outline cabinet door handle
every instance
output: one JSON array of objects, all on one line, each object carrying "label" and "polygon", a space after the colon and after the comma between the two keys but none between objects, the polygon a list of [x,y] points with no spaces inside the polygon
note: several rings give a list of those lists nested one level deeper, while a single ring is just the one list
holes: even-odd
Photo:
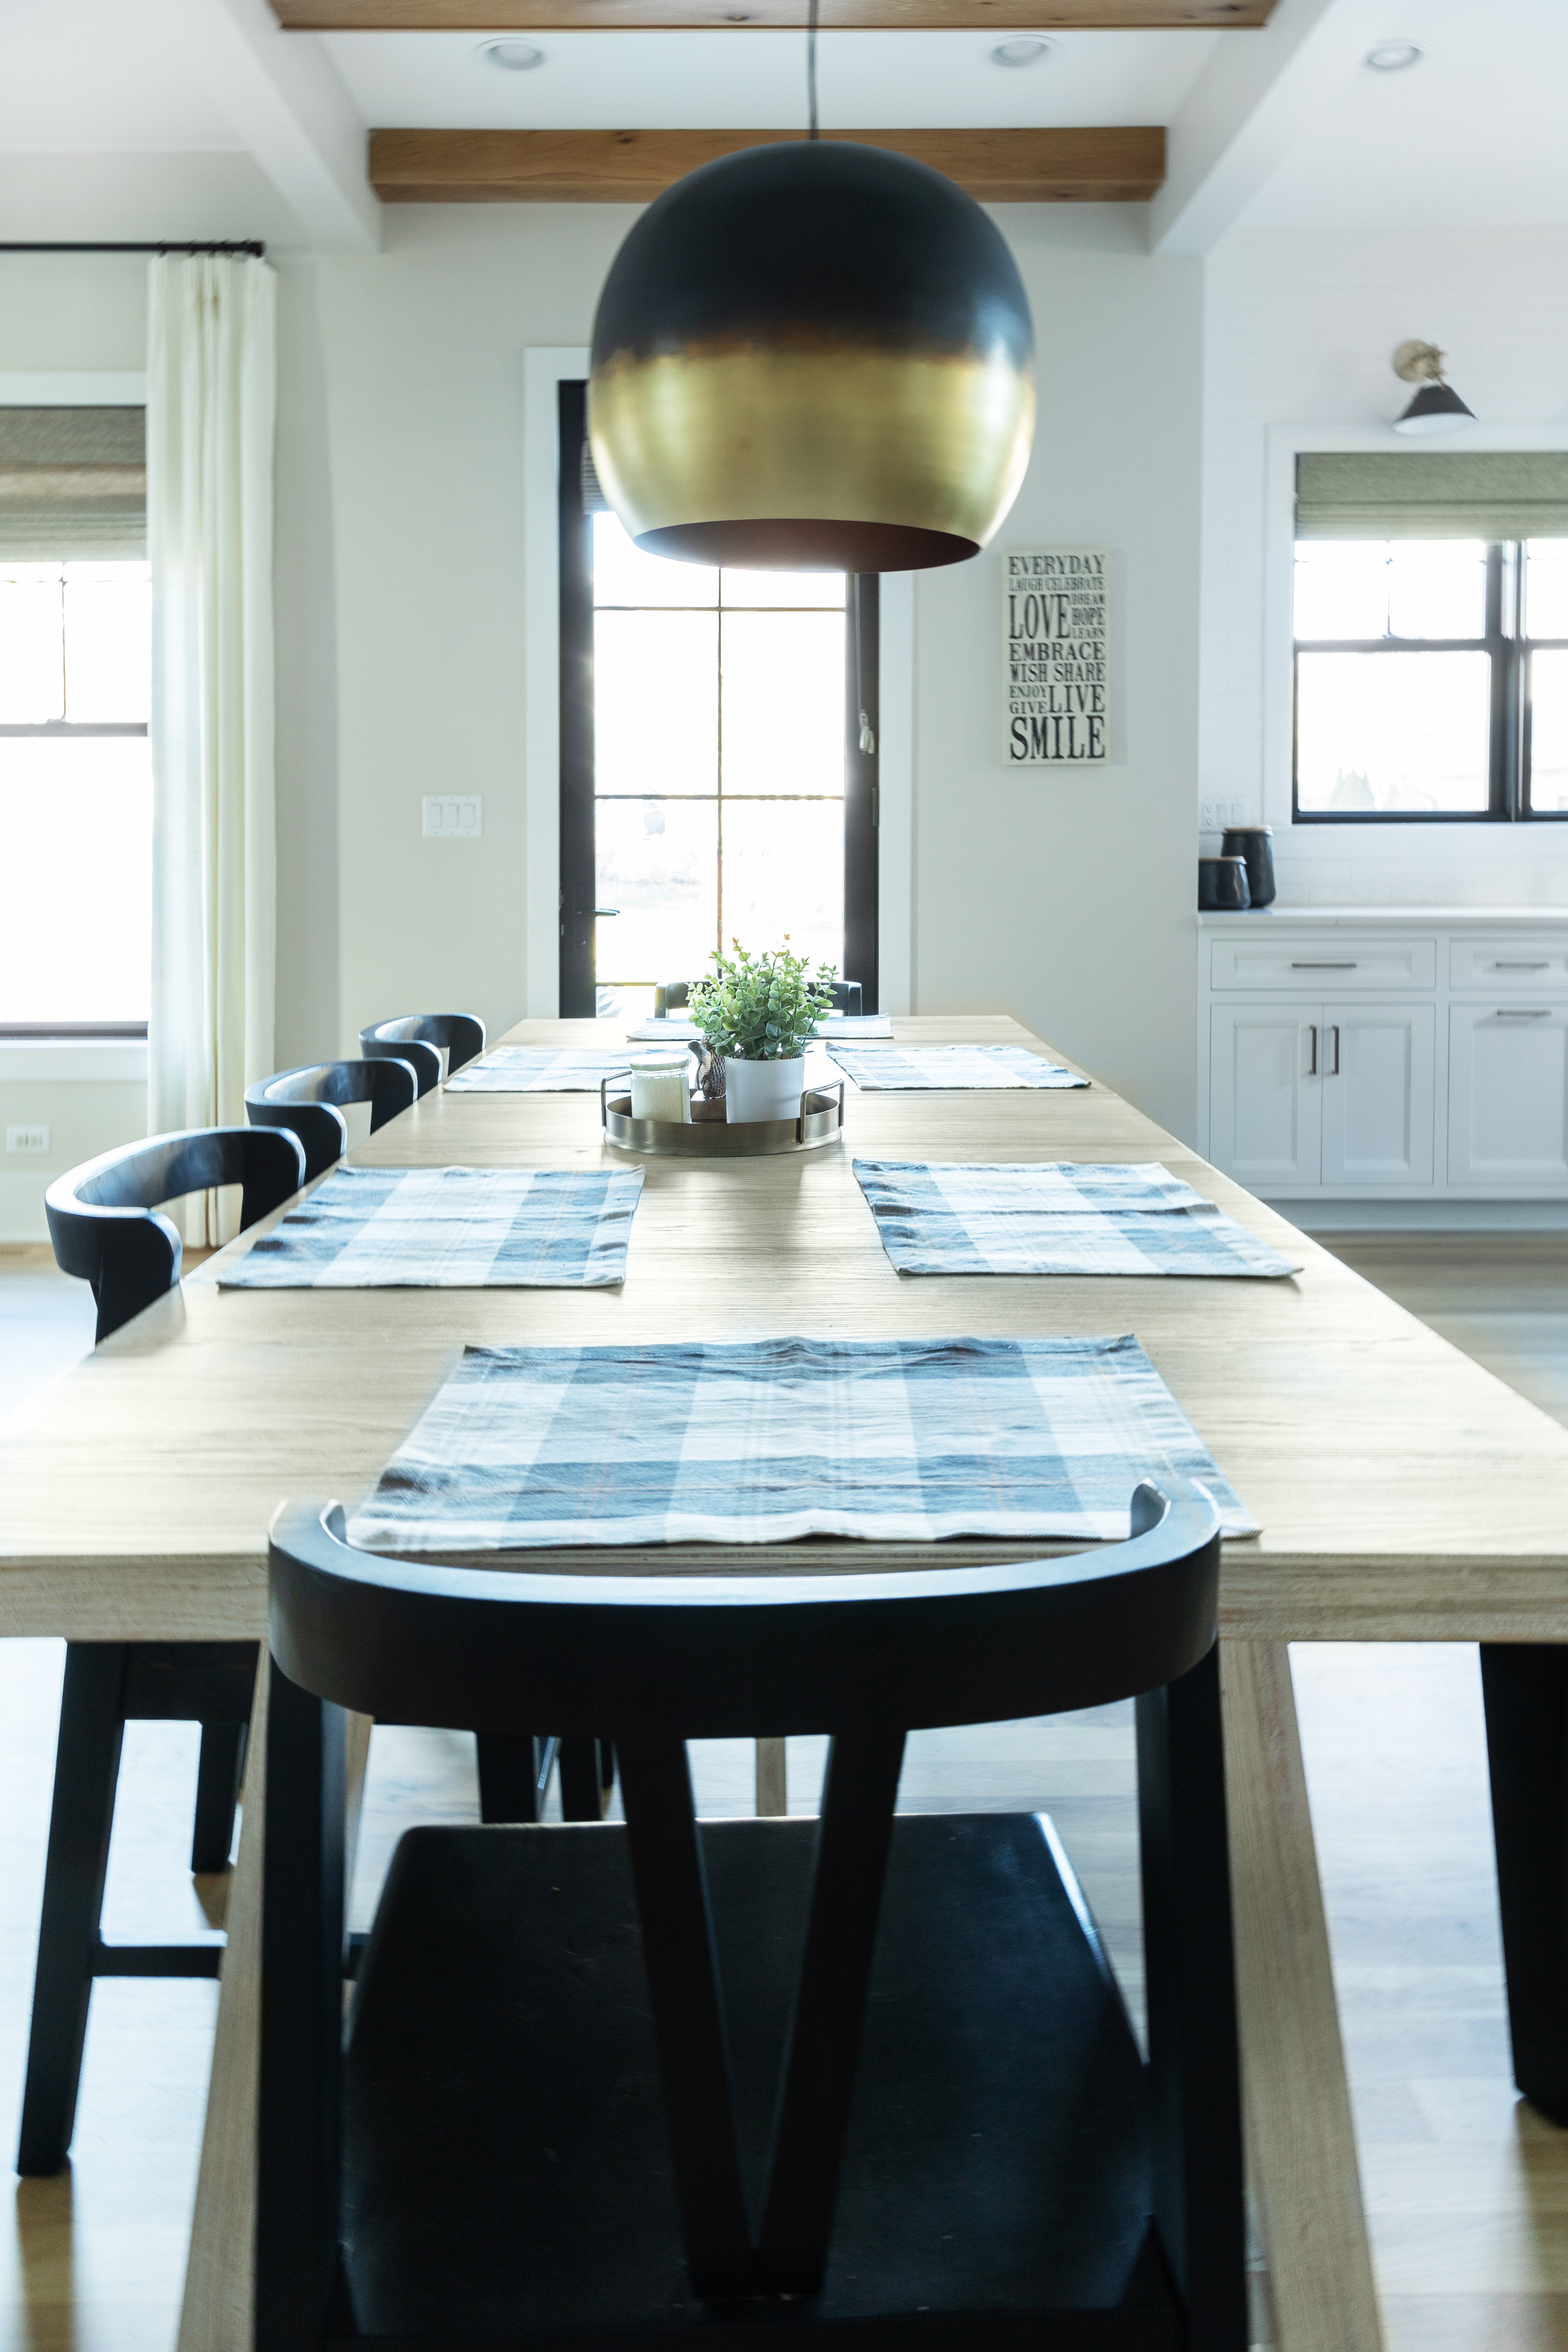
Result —
[{"label": "cabinet door handle", "polygon": [[1354,960],[1336,961],[1293,961],[1290,967],[1294,970],[1352,970],[1358,968]]},{"label": "cabinet door handle", "polygon": [[1328,1034],[1332,1040],[1332,1060],[1326,1075],[1336,1076],[1340,1075],[1340,1029],[1338,1024],[1329,1024]]},{"label": "cabinet door handle", "polygon": [[1504,1020],[1519,1019],[1529,1020],[1550,1017],[1550,1008],[1523,1009],[1506,1007],[1494,1008],[1493,1017]]},{"label": "cabinet door handle", "polygon": [[1537,971],[1549,969],[1549,959],[1531,961],[1495,961],[1491,969],[1499,971]]},{"label": "cabinet door handle", "polygon": [[1318,1075],[1318,1030],[1316,1024],[1308,1024],[1308,1034],[1310,1041],[1310,1060],[1307,1075],[1313,1076]]}]

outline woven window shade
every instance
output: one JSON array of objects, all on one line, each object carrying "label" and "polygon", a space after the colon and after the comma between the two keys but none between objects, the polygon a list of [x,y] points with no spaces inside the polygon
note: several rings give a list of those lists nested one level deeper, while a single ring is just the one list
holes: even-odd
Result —
[{"label": "woven window shade", "polygon": [[1305,453],[1297,458],[1297,537],[1341,540],[1400,538],[1508,540],[1568,536],[1568,452],[1448,453]]},{"label": "woven window shade", "polygon": [[140,407],[0,407],[0,562],[144,559],[146,554],[145,412]]},{"label": "woven window shade", "polygon": [[581,482],[584,509],[588,515],[611,511],[598,479],[588,443],[584,437],[581,454]]}]

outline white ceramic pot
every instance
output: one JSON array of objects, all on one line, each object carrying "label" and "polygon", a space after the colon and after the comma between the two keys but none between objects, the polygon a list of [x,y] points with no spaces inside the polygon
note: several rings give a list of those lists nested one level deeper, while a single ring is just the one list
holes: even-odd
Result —
[{"label": "white ceramic pot", "polygon": [[805,1085],[805,1055],[787,1059],[760,1060],[723,1059],[727,1123],[744,1123],[798,1118]]}]

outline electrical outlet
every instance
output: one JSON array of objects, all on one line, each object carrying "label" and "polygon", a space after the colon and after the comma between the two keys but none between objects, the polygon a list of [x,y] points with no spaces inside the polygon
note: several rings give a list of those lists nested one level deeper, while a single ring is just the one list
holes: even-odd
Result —
[{"label": "electrical outlet", "polygon": [[1222,832],[1228,827],[1244,823],[1243,805],[1238,798],[1203,797],[1200,801],[1200,832]]},{"label": "electrical outlet", "polygon": [[442,796],[424,796],[423,803],[423,836],[445,839],[476,839],[482,836],[482,795],[446,795]]},{"label": "electrical outlet", "polygon": [[8,1125],[5,1130],[5,1147],[8,1153],[47,1154],[50,1147],[50,1129],[44,1125]]}]

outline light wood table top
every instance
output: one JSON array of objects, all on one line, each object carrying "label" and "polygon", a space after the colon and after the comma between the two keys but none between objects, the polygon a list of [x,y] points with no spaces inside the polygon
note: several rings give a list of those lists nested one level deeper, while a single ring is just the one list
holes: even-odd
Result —
[{"label": "light wood table top", "polygon": [[[221,1291],[225,1252],[40,1394],[0,1433],[0,1633],[175,1638],[253,1635],[264,1629],[265,1529],[285,1496],[357,1498],[371,1484],[468,1343],[639,1341],[792,1334],[1008,1336],[1134,1332],[1264,1528],[1260,1538],[1226,1546],[1222,1618],[1227,1634],[1264,1639],[1568,1639],[1568,1434],[1097,1081],[1089,1090],[851,1095],[843,1143],[813,1153],[738,1161],[649,1160],[624,1286],[616,1290]],[[849,1163],[855,1152],[963,1160],[1159,1160],[1302,1264],[1291,1280],[899,1276],[888,1261]],[[595,1096],[434,1093],[353,1155],[360,1164],[627,1165],[601,1141]],[[899,1019],[900,1041],[1039,1043],[1004,1016]],[[612,1024],[524,1022],[509,1043],[623,1042]],[[854,1561],[914,1556],[897,1548],[853,1546]],[[945,1546],[947,1558],[1038,1548]],[[618,1555],[623,1565],[669,1563],[668,1552]],[[730,1556],[711,1546],[689,1555],[699,1569]]]},{"label": "light wood table top", "polygon": [[[44,1391],[0,1431],[0,1633],[140,1639],[260,1636],[265,1627],[266,1527],[284,1498],[359,1498],[469,1343],[651,1341],[704,1337],[1136,1334],[1265,1530],[1226,1547],[1222,1592],[1227,1791],[1249,2158],[1282,2352],[1378,2352],[1380,2338],[1285,1641],[1317,1638],[1568,1640],[1568,1434],[1098,1083],[1088,1090],[851,1095],[842,1146],[756,1161],[649,1160],[622,1289],[222,1291],[230,1247]],[[854,1153],[981,1160],[1159,1160],[1301,1263],[1295,1280],[899,1276],[889,1263],[849,1165]],[[252,1793],[236,1872],[180,2352],[248,2352],[263,1820]],[[436,1093],[353,1155],[362,1164],[593,1167],[628,1162],[601,1142],[595,1097]],[[747,1548],[746,1566],[1028,1556],[1042,1545],[814,1546]],[[899,1019],[900,1042],[1039,1043],[1002,1015]],[[532,1554],[560,1565],[721,1567],[733,1553],[700,1548]],[[618,1026],[524,1022],[510,1043],[624,1042]],[[252,1727],[253,1782],[267,1732],[264,1668]]]}]

